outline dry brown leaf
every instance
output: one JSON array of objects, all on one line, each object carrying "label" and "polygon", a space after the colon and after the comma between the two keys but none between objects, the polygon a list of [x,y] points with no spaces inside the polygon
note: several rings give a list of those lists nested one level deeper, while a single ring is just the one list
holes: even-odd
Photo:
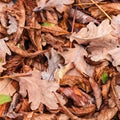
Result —
[{"label": "dry brown leaf", "polygon": [[71,34],[69,32],[63,29],[57,25],[53,26],[41,26],[41,30],[42,32],[51,33],[56,36],[65,35]]},{"label": "dry brown leaf", "polygon": [[113,30],[113,29],[109,22],[111,22],[107,19],[103,21],[102,22],[99,26],[97,26],[92,22],[91,22],[86,26],[88,27],[83,28],[77,33],[72,33],[71,37],[70,38],[71,43],[74,39],[75,40],[80,44],[86,43],[94,41],[96,42],[97,41],[101,41],[105,39],[110,39],[108,40],[113,39],[114,39],[116,38],[112,36],[111,33]]},{"label": "dry brown leaf", "polygon": [[118,108],[117,107],[109,108],[104,107],[100,113],[97,117],[97,120],[111,120],[116,114],[118,110]]},{"label": "dry brown leaf", "polygon": [[[54,73],[56,69],[59,67],[60,61],[61,60],[61,56],[58,54],[58,52],[55,50],[54,49],[51,49],[51,51],[50,51],[51,53],[49,54],[49,52],[45,53],[45,55],[47,58],[48,59],[48,68],[47,68],[47,71],[44,71],[42,72],[42,78],[46,80],[54,80]],[[51,55],[50,55],[51,54]]]},{"label": "dry brown leaf", "polygon": [[39,11],[46,8],[54,8],[55,7],[57,11],[59,11],[61,13],[65,11],[66,11],[66,7],[69,5],[73,4],[74,2],[74,0],[63,0],[65,1],[61,0],[55,0],[57,1],[51,0],[47,0],[49,1],[43,0],[37,0],[37,6],[39,6],[35,8],[34,11]]},{"label": "dry brown leaf", "polygon": [[[41,72],[37,70],[36,70],[29,72],[33,75],[32,76],[26,77],[19,77],[19,80],[17,80],[19,83],[20,87],[20,91],[19,91],[22,96],[25,97],[26,97],[28,91],[29,103],[31,103],[31,109],[34,110],[38,108],[40,104],[41,103],[45,104],[49,109],[57,109],[58,107],[57,101],[53,93],[54,91],[55,93],[58,88],[59,88],[59,84],[56,82],[55,81],[41,80]],[[65,103],[65,102],[63,98],[60,94],[58,94],[60,99],[61,100],[64,105]]]},{"label": "dry brown leaf", "polygon": [[19,55],[23,57],[32,57],[32,58],[44,53],[48,51],[44,50],[42,51],[40,50],[36,51],[32,53],[27,52],[27,51],[22,49],[17,46],[13,45],[15,44],[11,42],[7,42],[7,44],[12,52],[14,52]]},{"label": "dry brown leaf", "polygon": [[69,63],[73,62],[77,70],[84,74],[91,76],[93,73],[93,67],[86,63],[85,59],[83,58],[88,55],[86,51],[82,46],[76,45],[75,44],[75,48],[69,48],[68,51],[63,51],[65,52],[60,53],[64,58],[65,59],[65,63]]},{"label": "dry brown leaf", "polygon": [[[52,120],[56,119],[56,115],[54,114],[34,114],[32,118],[32,120]],[[28,117],[26,120],[28,120],[29,116]]]},{"label": "dry brown leaf", "polygon": [[120,22],[119,24],[120,15],[119,15],[115,17],[114,16],[110,25],[109,20],[104,20],[98,27],[94,24],[92,23],[88,24],[87,28],[83,28],[77,33],[73,33],[74,39],[80,44],[82,44],[90,42],[90,43],[87,47],[88,52],[90,53],[89,57],[94,61],[99,61],[107,59],[108,61],[112,62],[113,66],[115,66],[119,72],[120,68],[119,69],[120,62],[118,58],[120,42],[119,44],[119,30]]},{"label": "dry brown leaf", "polygon": [[14,36],[13,34],[14,42],[17,43],[18,42],[22,34],[24,28],[25,22],[25,10],[23,2],[23,0],[18,1],[20,0],[16,1],[16,3],[14,4],[12,8],[7,9],[7,13],[12,16],[15,17],[18,22],[18,25],[17,32],[15,32]]},{"label": "dry brown leaf", "polygon": [[101,92],[103,97],[106,99],[108,98],[108,96],[110,88],[110,81],[109,81],[104,85],[102,85],[102,92]]},{"label": "dry brown leaf", "polygon": [[2,70],[5,70],[5,68],[3,68],[3,64],[4,66],[6,62],[6,54],[11,55],[11,52],[7,46],[5,42],[5,41],[9,39],[7,37],[5,38],[0,39],[0,73],[4,71]]},{"label": "dry brown leaf", "polygon": [[78,106],[84,106],[92,104],[93,100],[90,96],[79,89],[78,90],[77,86],[75,86],[72,88],[68,87],[64,88],[60,88],[60,90],[63,94],[69,98],[71,98],[73,100],[75,105]]},{"label": "dry brown leaf", "polygon": [[50,23],[52,23],[56,25],[58,24],[58,17],[54,9],[49,10],[51,11],[46,11],[47,22],[48,21]]},{"label": "dry brown leaf", "polygon": [[[99,22],[94,18],[90,16],[79,10],[76,10],[75,17],[76,15],[76,20],[77,22],[85,24],[86,23],[93,22],[98,24]],[[71,9],[70,13],[70,17],[73,18],[75,9]]]},{"label": "dry brown leaf", "polygon": [[88,115],[94,112],[96,107],[94,104],[89,105],[84,107],[76,107],[72,106],[72,108],[69,108],[72,113],[76,115],[81,116]]},{"label": "dry brown leaf", "polygon": [[54,48],[62,51],[62,47],[64,44],[64,43],[63,39],[55,37],[48,33],[49,34],[43,34],[41,35],[43,44],[49,44]]},{"label": "dry brown leaf", "polygon": [[0,1],[8,3],[12,1],[13,0],[2,0]]},{"label": "dry brown leaf", "polygon": [[112,95],[114,99],[114,101],[116,104],[118,109],[120,110],[120,96],[119,92],[120,88],[120,85],[116,84],[117,82],[117,80],[118,82],[120,78],[120,74],[117,75],[112,79],[111,84],[111,89],[112,87],[111,91],[112,89]]},{"label": "dry brown leaf", "polygon": [[72,87],[76,85],[80,86],[78,87],[80,88],[86,92],[87,92],[87,93],[91,91],[91,87],[89,81],[85,78],[82,76],[68,75],[66,75],[61,79],[60,84],[60,85],[64,86],[68,85],[68,86]]},{"label": "dry brown leaf", "polygon": [[[120,14],[120,3],[118,2],[114,3],[104,3],[100,5],[99,3],[99,5],[108,15],[113,16],[111,15],[116,15]],[[93,17],[101,19],[106,18],[105,14],[103,14],[103,12],[99,9],[97,8],[99,7],[94,6],[92,7],[91,8],[90,6],[89,11]]]},{"label": "dry brown leaf", "polygon": [[[33,29],[28,29],[28,33],[31,41],[35,47],[39,50],[42,50],[41,39],[41,29],[37,30]],[[41,27],[37,20],[36,21],[36,16],[33,12],[30,18],[29,16],[26,23],[27,23],[27,26],[34,28],[38,27],[41,28]]]},{"label": "dry brown leaf", "polygon": [[110,21],[107,19],[101,22],[102,23],[98,26],[97,26],[92,22],[91,22],[86,26],[88,27],[83,28],[77,33],[72,33],[71,37],[70,38],[71,41],[75,40],[80,44],[97,41],[97,42],[102,41],[100,42],[104,43],[104,41],[114,41],[118,38],[115,37],[119,37],[119,28],[120,24],[119,19],[120,19],[120,15],[116,15],[118,16],[114,16],[111,22],[111,23],[110,25]]},{"label": "dry brown leaf", "polygon": [[16,91],[14,87],[12,86],[11,81],[10,79],[2,79],[4,80],[0,80],[0,94],[9,95],[11,95],[12,96]]},{"label": "dry brown leaf", "polygon": [[96,102],[97,109],[100,109],[102,102],[101,89],[100,88],[93,78],[90,78],[89,81],[93,90]]},{"label": "dry brown leaf", "polygon": [[55,80],[59,81],[60,83],[61,79],[63,79],[63,78],[66,74],[67,72],[73,68],[74,68],[74,64],[72,63],[68,63],[67,65],[63,66],[61,64],[60,68],[57,68],[54,73],[54,76]]},{"label": "dry brown leaf", "polygon": [[6,28],[8,28],[7,32],[9,35],[15,33],[16,32],[18,28],[17,27],[18,24],[15,18],[10,15],[8,15],[9,22],[7,23],[11,24]]}]

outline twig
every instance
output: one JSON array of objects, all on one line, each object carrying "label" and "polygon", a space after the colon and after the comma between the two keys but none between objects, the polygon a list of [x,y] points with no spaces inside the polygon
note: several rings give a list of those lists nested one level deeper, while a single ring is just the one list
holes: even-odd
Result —
[{"label": "twig", "polygon": [[101,3],[108,3],[106,2],[96,2],[94,3],[89,2],[85,3],[82,3],[74,4],[74,6],[78,6],[87,5],[92,5],[96,3],[98,4]]},{"label": "twig", "polygon": [[78,120],[78,117],[72,114],[68,109],[69,108],[67,108],[63,105],[62,104],[59,99],[55,92],[53,92],[58,102],[62,109],[66,114],[67,116],[68,114],[68,118],[69,116],[71,120]]},{"label": "twig", "polygon": [[105,12],[103,8],[98,5],[94,0],[91,0],[91,2],[95,4],[107,17],[110,21],[112,20],[110,16]]}]

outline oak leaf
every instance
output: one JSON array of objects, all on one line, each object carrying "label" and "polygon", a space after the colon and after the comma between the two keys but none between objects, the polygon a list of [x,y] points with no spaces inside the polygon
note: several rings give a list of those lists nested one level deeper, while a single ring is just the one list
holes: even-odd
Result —
[{"label": "oak leaf", "polygon": [[[58,107],[57,101],[53,93],[54,91],[55,93],[58,88],[59,88],[59,84],[56,82],[55,81],[41,80],[41,72],[37,70],[33,70],[35,71],[28,72],[32,74],[31,76],[25,77],[19,77],[20,80],[18,80],[20,87],[20,93],[24,98],[27,94],[28,91],[29,103],[31,103],[31,109],[34,110],[38,108],[40,104],[41,103],[45,104],[49,109],[57,109]],[[65,103],[64,99],[63,98],[59,93],[58,95],[63,104]]]},{"label": "oak leaf", "polygon": [[86,63],[85,59],[83,58],[88,55],[87,51],[81,46],[77,45],[75,45],[75,48],[69,48],[68,51],[65,51],[61,53],[60,54],[64,57],[66,65],[68,63],[69,63],[73,62],[77,70],[80,71],[80,72],[85,74],[91,76],[93,72],[93,67]]},{"label": "oak leaf", "polygon": [[55,0],[49,0],[48,2],[45,0],[37,0],[37,5],[38,7],[34,9],[34,11],[38,11],[44,9],[44,8],[48,8],[55,7],[57,11],[59,11],[61,13],[65,11],[66,9],[66,5],[70,5],[70,4],[74,3],[74,0],[59,0],[53,1]]}]

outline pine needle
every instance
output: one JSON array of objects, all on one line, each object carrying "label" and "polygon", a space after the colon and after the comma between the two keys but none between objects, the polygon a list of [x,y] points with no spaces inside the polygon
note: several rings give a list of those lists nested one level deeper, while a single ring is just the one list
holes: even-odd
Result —
[{"label": "pine needle", "polygon": [[98,5],[94,0],[91,0],[91,2],[95,4],[106,16],[110,21],[112,20],[110,16],[105,12],[103,8]]}]

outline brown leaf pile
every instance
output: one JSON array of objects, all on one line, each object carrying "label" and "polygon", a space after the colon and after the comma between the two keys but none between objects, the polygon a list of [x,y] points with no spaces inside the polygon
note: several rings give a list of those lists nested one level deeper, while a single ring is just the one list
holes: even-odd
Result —
[{"label": "brown leaf pile", "polygon": [[0,120],[4,119],[7,120],[80,120],[120,120],[120,51],[120,5],[119,0],[45,0],[1,0],[0,3],[0,73],[0,95],[10,95],[12,99],[11,102],[0,105]]}]

